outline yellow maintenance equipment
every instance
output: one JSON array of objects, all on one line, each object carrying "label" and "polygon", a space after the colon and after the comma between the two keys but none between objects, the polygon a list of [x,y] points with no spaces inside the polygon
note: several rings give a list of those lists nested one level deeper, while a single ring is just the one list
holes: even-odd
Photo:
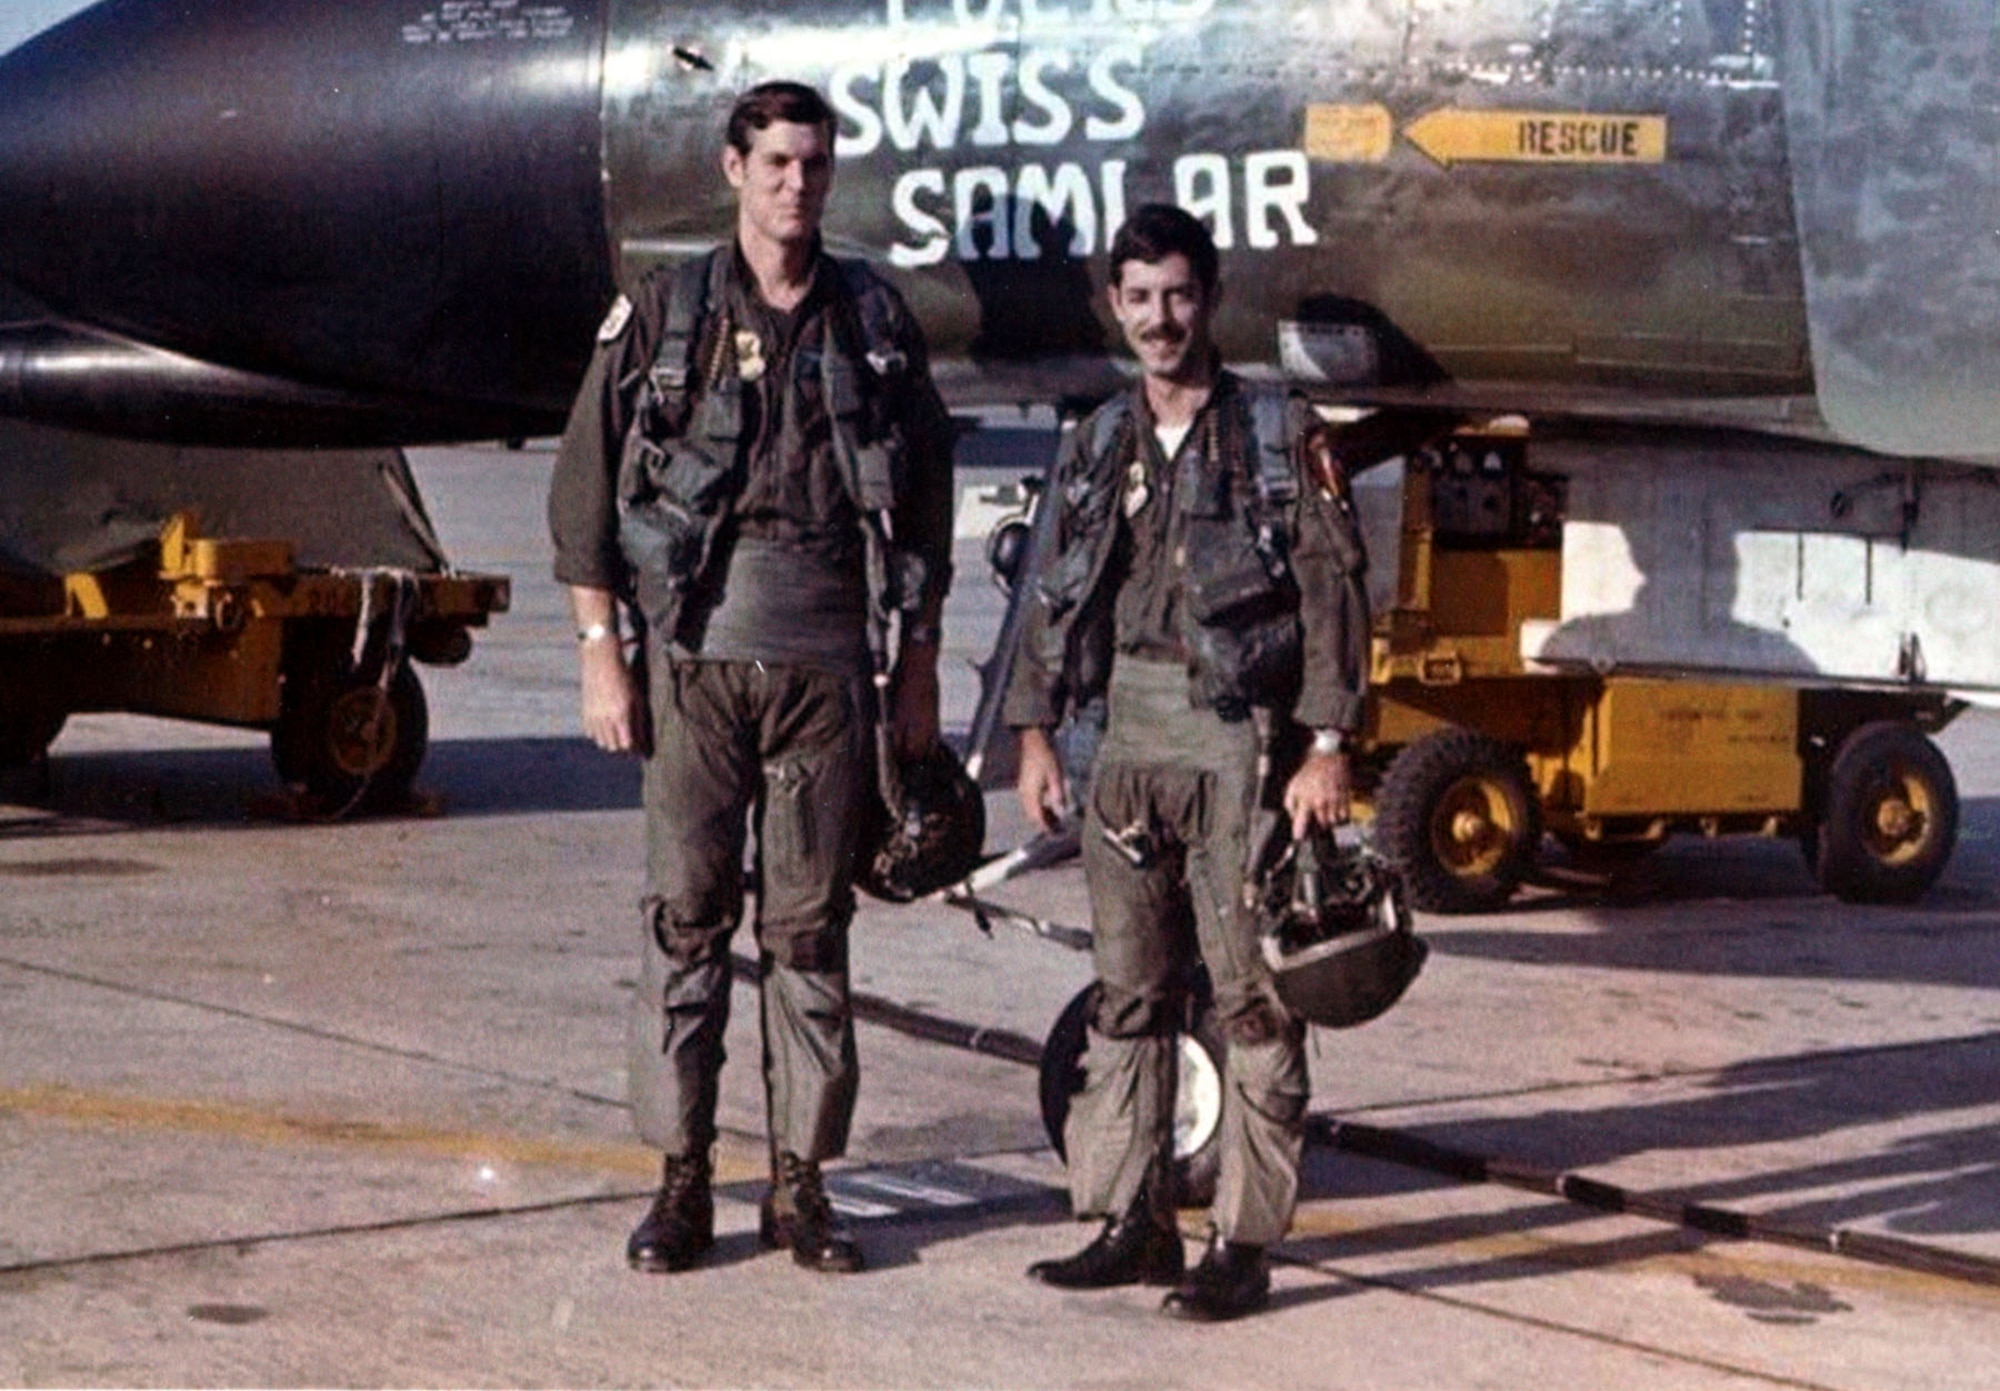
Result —
[{"label": "yellow maintenance equipment", "polygon": [[1468,912],[1500,907],[1533,871],[1546,833],[1580,861],[1603,864],[1644,854],[1676,833],[1752,833],[1796,838],[1824,887],[1857,902],[1907,899],[1925,891],[1943,869],[1956,836],[1958,802],[1949,767],[1929,737],[1964,708],[1938,692],[1768,683],[1733,684],[1537,667],[1522,659],[1522,626],[1561,617],[1563,478],[1532,471],[1525,431],[1487,428],[1457,432],[1402,460],[1400,479],[1357,491],[1389,592],[1378,595],[1369,720],[1358,761],[1364,814],[1372,816],[1376,846],[1401,869],[1414,903],[1435,912]]},{"label": "yellow maintenance equipment", "polygon": [[136,557],[112,568],[0,580],[0,764],[17,766],[41,756],[73,713],[123,711],[269,730],[279,771],[325,813],[338,814],[361,804],[389,805],[406,798],[427,746],[428,710],[411,662],[456,663],[470,653],[470,631],[509,606],[510,586],[506,576],[382,567],[300,567],[288,540],[215,537],[202,534],[193,512],[178,512]]}]

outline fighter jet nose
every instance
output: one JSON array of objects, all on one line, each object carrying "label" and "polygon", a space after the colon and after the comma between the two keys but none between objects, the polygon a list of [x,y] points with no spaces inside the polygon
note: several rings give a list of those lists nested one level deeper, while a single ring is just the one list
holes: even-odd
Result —
[{"label": "fighter jet nose", "polygon": [[412,103],[382,109],[397,37],[389,5],[296,3],[187,4],[164,0],[106,0],[7,57],[0,79],[0,270],[64,312],[204,355],[238,334],[256,287],[284,284],[298,293],[341,279],[363,257],[389,267],[435,256],[440,232],[429,186],[435,163],[427,132],[399,119]]},{"label": "fighter jet nose", "polygon": [[203,359],[327,384],[480,393],[493,402],[517,398],[526,375],[555,368],[509,356],[507,312],[554,314],[585,343],[608,279],[598,172],[601,35],[593,0],[526,6],[498,0],[456,7],[474,21],[452,32],[438,27],[443,8],[390,0],[102,1],[0,58],[0,275],[62,314]]}]

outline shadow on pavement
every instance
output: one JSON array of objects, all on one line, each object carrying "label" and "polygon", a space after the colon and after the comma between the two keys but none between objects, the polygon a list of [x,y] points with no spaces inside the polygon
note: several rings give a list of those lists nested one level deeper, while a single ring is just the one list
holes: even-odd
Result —
[{"label": "shadow on pavement", "polygon": [[[1726,1176],[1677,1184],[1625,1178],[1625,1186],[1656,1204],[1752,1214],[1764,1228],[1820,1232],[1862,1228],[1992,1261],[1992,1236],[2000,1231],[2000,1120],[2000,1032],[1912,1044],[1808,1053],[1756,1061],[1653,1084],[1676,1087],[1674,1096],[1592,1107],[1585,1097],[1530,1113],[1395,1127],[1394,1136],[1453,1156],[1503,1157],[1513,1173],[1588,1174],[1612,1184],[1622,1176],[1606,1167],[1639,1156],[1696,1151],[1739,1158],[1689,1158],[1689,1171],[1727,1169]],[[1286,1243],[1287,1255],[1315,1263],[1526,1236],[1598,1219],[1618,1205],[1587,1206],[1531,1194],[1500,1212],[1450,1214]],[[1502,1253],[1471,1264],[1461,1260],[1395,1276],[1399,1288],[1471,1284],[1541,1273],[1554,1261],[1568,1267],[1620,1264],[1704,1245],[1717,1237],[1670,1226],[1635,1238],[1519,1249],[1502,1241]],[[1353,1159],[1327,1146],[1309,1147],[1301,1194],[1308,1199],[1420,1191],[1455,1180]],[[1754,1159],[1760,1148],[1818,1142],[1827,1155],[1806,1163]]]},{"label": "shadow on pavement", "polygon": [[[80,829],[78,821],[112,822],[95,830],[182,825],[210,828],[305,821],[261,747],[56,753],[40,766],[8,773],[0,782],[0,801],[44,813],[0,822],[0,836],[28,836]],[[579,737],[447,740],[433,743],[417,780],[412,808],[396,815],[460,817],[635,809],[639,806],[640,765],[637,760],[606,755]]]},{"label": "shadow on pavement", "polygon": [[1718,978],[1879,982],[1978,988],[2000,986],[2000,869],[1987,842],[1964,844],[1943,879],[1914,904],[1844,906],[1818,890],[1801,869],[1789,892],[1769,892],[1755,884],[1757,865],[1780,846],[1693,847],[1703,852],[1685,864],[1663,851],[1657,863],[1638,867],[1668,887],[1646,900],[1589,909],[1590,931],[1538,928],[1537,919],[1579,904],[1556,896],[1489,917],[1425,918],[1419,926],[1438,959],[1460,958],[1541,967],[1567,967]]}]

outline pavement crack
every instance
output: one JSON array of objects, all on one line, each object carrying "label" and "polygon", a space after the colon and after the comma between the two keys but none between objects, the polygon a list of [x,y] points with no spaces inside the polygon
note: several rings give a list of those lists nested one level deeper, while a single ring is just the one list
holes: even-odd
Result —
[{"label": "pavement crack", "polygon": [[444,1227],[471,1222],[543,1214],[649,1199],[652,1188],[580,1195],[521,1204],[489,1206],[279,1232],[252,1233],[0,1264],[0,1278],[51,1273],[221,1251],[244,1251],[264,1247],[361,1235]]}]

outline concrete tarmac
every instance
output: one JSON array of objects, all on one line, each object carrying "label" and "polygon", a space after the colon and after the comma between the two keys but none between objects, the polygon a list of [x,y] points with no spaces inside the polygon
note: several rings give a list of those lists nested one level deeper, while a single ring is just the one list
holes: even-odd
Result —
[{"label": "concrete tarmac", "polygon": [[[44,786],[16,786],[0,817],[0,1383],[26,1385],[1419,1388],[1989,1388],[2000,1332],[2000,716],[1969,714],[1942,737],[1965,799],[1959,851],[1934,893],[1909,908],[1848,908],[1819,893],[1788,844],[1679,841],[1613,882],[1562,865],[1500,915],[1421,921],[1433,956],[1403,1005],[1372,1026],[1313,1038],[1314,1131],[1301,1212],[1278,1256],[1273,1310],[1235,1325],[1191,1328],[1158,1316],[1159,1290],[1055,1293],[1023,1278],[1027,1263],[1080,1246],[1038,1112],[1032,1050],[1090,972],[1085,956],[1003,926],[990,939],[956,909],[863,904],[853,939],[864,1079],[852,1150],[831,1183],[872,1258],[861,1276],[816,1277],[755,1246],[764,1155],[754,987],[739,982],[722,1106],[720,1245],[699,1272],[634,1275],[621,1254],[658,1171],[629,1133],[622,1079],[641,857],[637,770],[577,738],[570,624],[549,574],[541,511],[548,451],[422,450],[413,460],[448,550],[462,567],[510,572],[516,597],[462,668],[426,671],[434,745],[420,782],[438,813],[310,825],[289,819],[261,737],[128,717],[77,718],[56,744]],[[964,728],[1000,605],[969,538],[948,623],[947,725]],[[1063,866],[1005,885],[997,898],[1064,924],[1089,922],[1079,875]],[[991,848],[1025,838],[1009,794],[994,795]],[[971,503],[1014,475],[970,468]]]}]

